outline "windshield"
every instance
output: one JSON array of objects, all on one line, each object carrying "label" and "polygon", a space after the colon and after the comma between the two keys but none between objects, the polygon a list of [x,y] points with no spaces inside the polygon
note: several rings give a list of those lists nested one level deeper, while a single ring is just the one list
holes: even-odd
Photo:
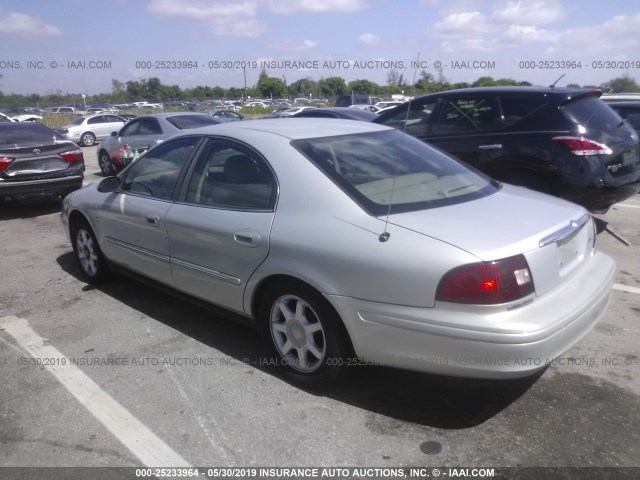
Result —
[{"label": "windshield", "polygon": [[416,139],[395,130],[341,136],[296,140],[291,144],[316,165],[366,210],[376,216],[386,214],[390,207],[391,213],[413,211],[465,202],[494,193],[500,187],[488,178],[440,151]]},{"label": "windshield", "polygon": [[48,145],[52,144],[56,141],[64,141],[64,138],[45,126],[35,122],[13,122],[0,125],[0,147],[12,148],[41,145]]}]

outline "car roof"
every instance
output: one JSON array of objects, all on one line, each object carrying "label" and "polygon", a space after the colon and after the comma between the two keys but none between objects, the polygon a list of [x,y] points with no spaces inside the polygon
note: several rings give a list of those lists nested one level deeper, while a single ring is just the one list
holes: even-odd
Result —
[{"label": "car roof", "polygon": [[[640,107],[640,99],[635,99],[637,100],[610,100],[606,103],[611,107],[622,106],[636,107]],[[606,99],[602,99],[605,100],[606,102]]]},{"label": "car roof", "polygon": [[555,87],[525,86],[489,86],[485,87],[476,87],[448,90],[427,95],[462,95],[483,93],[502,94],[530,94],[534,93],[560,97],[569,99],[578,96],[584,96],[593,95],[598,96],[602,94],[601,90],[593,88]]},{"label": "car roof", "polygon": [[110,112],[103,112],[101,113],[86,115],[77,118],[83,118],[86,120],[97,117],[106,116],[110,116],[121,117],[118,114]]},{"label": "car roof", "polygon": [[160,113],[147,114],[140,116],[136,117],[136,119],[143,118],[166,118],[174,116],[202,116],[209,117],[211,116],[204,113],[196,112],[162,112]]},{"label": "car roof", "polygon": [[340,118],[363,119],[369,120],[378,117],[375,113],[356,108],[346,107],[325,107],[323,108],[317,108],[304,110],[293,116],[296,118],[308,118],[304,116],[307,112],[320,113],[324,112],[331,113],[335,113],[344,116]]},{"label": "car roof", "polygon": [[[232,136],[243,132],[256,131],[270,133],[288,138],[292,140],[299,139],[328,137],[348,134],[363,133],[388,130],[394,130],[393,128],[372,123],[345,119],[341,121],[331,118],[307,118],[301,117],[289,119],[259,119],[249,122],[233,122],[201,127],[197,129],[197,134],[222,135],[228,135]],[[194,134],[194,130],[191,131],[182,135]]]}]

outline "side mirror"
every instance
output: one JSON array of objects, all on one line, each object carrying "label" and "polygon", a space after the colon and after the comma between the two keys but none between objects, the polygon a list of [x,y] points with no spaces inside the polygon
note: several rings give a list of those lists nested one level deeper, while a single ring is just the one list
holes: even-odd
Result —
[{"label": "side mirror", "polygon": [[114,132],[111,132],[110,136],[115,137],[119,136],[118,135],[118,132],[116,131],[112,131]]},{"label": "side mirror", "polygon": [[120,178],[114,176],[112,177],[108,177],[102,180],[98,185],[98,191],[104,193],[110,193],[118,191],[120,189],[121,183]]}]

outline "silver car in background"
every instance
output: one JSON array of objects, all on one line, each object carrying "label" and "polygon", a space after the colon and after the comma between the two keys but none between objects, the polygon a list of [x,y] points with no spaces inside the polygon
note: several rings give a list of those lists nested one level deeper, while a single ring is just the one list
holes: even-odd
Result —
[{"label": "silver car in background", "polygon": [[118,131],[112,130],[107,138],[98,145],[98,160],[101,171],[105,175],[111,175],[121,171],[125,167],[138,155],[165,140],[185,130],[222,123],[231,120],[224,118],[215,118],[203,113],[195,113],[175,112],[144,115],[131,120],[122,128]]},{"label": "silver car in background", "polygon": [[84,279],[95,284],[107,280],[110,270],[129,271],[245,316],[260,328],[268,353],[290,378],[303,382],[323,382],[341,375],[349,365],[370,362],[423,372],[483,378],[512,378],[534,374],[573,345],[596,324],[609,302],[615,267],[613,260],[596,249],[596,233],[591,216],[580,206],[523,188],[498,183],[469,168],[452,157],[394,129],[358,121],[319,119],[241,121],[185,132],[152,149],[116,177],[110,177],[67,196],[60,214]]},{"label": "silver car in background", "polygon": [[111,114],[104,113],[102,114],[90,115],[77,118],[70,124],[55,130],[66,139],[76,143],[81,146],[93,146],[97,140],[101,140],[110,136],[112,132],[120,129],[126,122],[124,118]]}]

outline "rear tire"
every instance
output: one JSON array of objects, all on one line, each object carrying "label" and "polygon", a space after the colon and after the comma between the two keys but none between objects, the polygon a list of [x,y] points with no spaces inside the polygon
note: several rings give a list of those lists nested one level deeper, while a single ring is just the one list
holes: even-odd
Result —
[{"label": "rear tire", "polygon": [[89,147],[94,145],[96,141],[96,138],[94,134],[90,132],[86,132],[81,135],[80,140],[80,145],[82,146]]},{"label": "rear tire", "polygon": [[110,273],[104,256],[101,250],[94,233],[86,220],[80,220],[75,222],[72,227],[71,236],[75,256],[81,271],[82,278],[87,282],[91,284],[100,284],[105,282],[108,278]]},{"label": "rear tire", "polygon": [[106,176],[111,176],[115,175],[115,170],[112,163],[111,159],[106,151],[102,150],[101,149],[98,159],[101,172]]},{"label": "rear tire", "polygon": [[298,383],[314,386],[321,386],[324,382],[335,380],[345,373],[348,358],[352,349],[345,329],[337,313],[325,298],[317,291],[305,284],[293,280],[272,285],[262,296],[258,308],[258,313],[262,337],[268,356],[268,364],[281,367],[286,376]]}]

